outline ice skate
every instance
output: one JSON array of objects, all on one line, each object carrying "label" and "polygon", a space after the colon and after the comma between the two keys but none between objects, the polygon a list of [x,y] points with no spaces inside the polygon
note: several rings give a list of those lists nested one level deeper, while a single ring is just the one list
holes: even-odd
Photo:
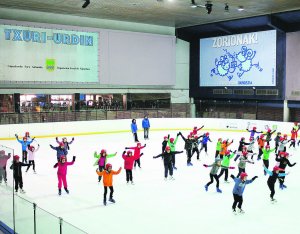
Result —
[{"label": "ice skate", "polygon": [[69,194],[69,190],[66,188],[64,188],[67,194]]},{"label": "ice skate", "polygon": [[115,203],[115,200],[112,198],[110,198],[109,201],[113,203]]},{"label": "ice skate", "polygon": [[244,214],[246,212],[244,210],[240,209],[239,210],[239,214]]},{"label": "ice skate", "polygon": [[167,177],[166,178],[165,176],[164,181],[167,181]]},{"label": "ice skate", "polygon": [[218,193],[222,193],[222,190],[218,188],[216,188],[216,190]]},{"label": "ice skate", "polygon": [[273,198],[271,198],[271,203],[273,204],[277,202],[277,200]]},{"label": "ice skate", "polygon": [[108,205],[107,204],[106,200],[104,200],[103,203],[104,206]]},{"label": "ice skate", "polygon": [[174,166],[173,169],[176,170],[177,170],[177,167]]},{"label": "ice skate", "polygon": [[284,189],[283,184],[279,184],[279,187],[282,191]]},{"label": "ice skate", "polygon": [[127,181],[126,184],[129,185],[129,181]]},{"label": "ice skate", "polygon": [[282,184],[282,189],[286,189],[288,187],[286,185]]},{"label": "ice skate", "polygon": [[208,191],[208,187],[209,186],[205,185],[205,190]]},{"label": "ice skate", "polygon": [[172,175],[171,177],[170,175],[169,180],[175,180],[175,179]]},{"label": "ice skate", "polygon": [[59,189],[58,194],[60,197],[61,193],[61,189]]},{"label": "ice skate", "polygon": [[230,183],[230,181],[226,180],[224,180],[224,183]]},{"label": "ice skate", "polygon": [[233,214],[236,215],[237,215],[237,213],[235,209],[232,209]]},{"label": "ice skate", "polygon": [[25,194],[25,191],[22,189],[20,189],[20,192],[23,194]]},{"label": "ice skate", "polygon": [[37,174],[35,170],[34,169],[34,174]]},{"label": "ice skate", "polygon": [[131,185],[135,185],[136,184],[132,181],[131,180]]}]

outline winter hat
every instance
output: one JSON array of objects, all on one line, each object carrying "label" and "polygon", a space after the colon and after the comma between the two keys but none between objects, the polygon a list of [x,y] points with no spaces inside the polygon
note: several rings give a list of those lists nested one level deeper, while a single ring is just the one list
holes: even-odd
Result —
[{"label": "winter hat", "polygon": [[112,168],[112,164],[108,163],[107,165],[106,163],[105,169],[108,170],[110,166],[111,169]]},{"label": "winter hat", "polygon": [[215,157],[215,161],[216,163],[223,160],[220,159],[222,158],[217,157],[216,159]]},{"label": "winter hat", "polygon": [[105,149],[104,149],[102,149],[100,153],[101,155],[107,152],[106,151]]},{"label": "winter hat", "polygon": [[249,175],[248,174],[244,172],[243,171],[240,175],[241,180],[244,180],[245,177]]},{"label": "winter hat", "polygon": [[60,161],[64,160],[62,159],[66,160],[66,156],[65,155],[61,155],[60,157]]},{"label": "winter hat", "polygon": [[127,155],[132,155],[132,151],[127,151]]},{"label": "winter hat", "polygon": [[137,144],[137,147],[141,147],[141,143],[139,141]]},{"label": "winter hat", "polygon": [[166,146],[165,151],[169,151],[171,149],[170,146]]},{"label": "winter hat", "polygon": [[170,142],[173,143],[174,142],[174,138],[170,138]]},{"label": "winter hat", "polygon": [[284,171],[284,169],[277,167],[279,166],[274,166],[273,171]]},{"label": "winter hat", "polygon": [[168,136],[164,136],[164,139],[168,139]]},{"label": "winter hat", "polygon": [[64,147],[64,143],[62,142],[60,142],[59,145],[60,147]]},{"label": "winter hat", "polygon": [[20,157],[18,155],[14,155],[13,159],[14,161],[19,160]]}]

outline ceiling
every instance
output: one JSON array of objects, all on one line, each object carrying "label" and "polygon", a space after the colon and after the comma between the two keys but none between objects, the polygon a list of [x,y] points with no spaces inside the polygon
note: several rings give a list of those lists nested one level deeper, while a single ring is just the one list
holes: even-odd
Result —
[{"label": "ceiling", "polygon": [[[297,11],[296,23],[300,23],[300,0],[210,0],[213,5],[211,14],[207,14],[205,7],[201,7],[191,8],[191,0],[90,0],[90,5],[84,9],[81,7],[85,0],[0,0],[0,7],[5,8],[29,10],[35,11],[56,13],[86,17],[124,21],[135,22],[150,24],[180,28],[185,27],[237,19],[272,14],[280,12]],[[195,0],[197,5],[205,5],[207,1],[201,0]],[[229,10],[227,13],[224,9],[226,2],[229,6]],[[238,11],[239,6],[243,6],[244,10]],[[295,15],[289,19],[295,21]]]}]

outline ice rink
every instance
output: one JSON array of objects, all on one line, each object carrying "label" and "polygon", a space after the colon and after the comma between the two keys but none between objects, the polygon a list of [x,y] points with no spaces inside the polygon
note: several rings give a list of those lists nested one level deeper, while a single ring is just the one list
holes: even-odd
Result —
[{"label": "ice rink", "polygon": [[[299,220],[300,175],[299,164],[291,168],[287,167],[286,171],[290,173],[286,178],[287,189],[280,191],[278,181],[275,186],[277,203],[271,204],[269,196],[270,192],[266,183],[268,176],[263,175],[262,160],[258,161],[254,158],[255,164],[247,164],[246,171],[250,180],[255,174],[259,177],[251,184],[247,185],[243,196],[244,200],[243,207],[245,214],[234,215],[231,208],[233,201],[232,190],[234,185],[233,180],[229,178],[230,183],[224,183],[224,177],[220,178],[220,187],[222,194],[216,192],[215,181],[206,193],[204,186],[209,180],[210,168],[205,168],[202,164],[211,164],[214,160],[215,148],[218,137],[235,141],[229,148],[233,151],[237,149],[239,140],[243,135],[247,142],[250,134],[246,132],[241,133],[221,131],[210,131],[210,136],[213,142],[208,142],[208,155],[201,151],[200,161],[196,161],[196,153],[192,159],[193,166],[188,167],[186,163],[187,158],[185,152],[176,156],[176,165],[178,170],[174,171],[175,180],[164,181],[164,171],[162,158],[153,159],[153,156],[160,154],[163,137],[169,134],[174,138],[178,131],[163,131],[150,131],[149,140],[144,141],[142,131],[138,134],[141,143],[147,145],[141,152],[145,153],[141,158],[141,168],[133,169],[133,179],[136,185],[126,185],[125,169],[118,175],[114,176],[114,194],[115,204],[103,205],[103,184],[98,182],[96,172],[94,153],[106,149],[108,154],[117,152],[117,156],[107,160],[113,165],[113,171],[125,165],[121,155],[126,147],[135,146],[131,133],[107,134],[84,136],[75,136],[75,141],[70,146],[68,161],[72,161],[72,156],[76,155],[76,163],[68,168],[68,187],[70,191],[69,195],[62,191],[62,195],[58,196],[56,169],[52,168],[56,161],[56,152],[50,148],[49,144],[56,146],[55,138],[37,138],[33,145],[40,144],[40,149],[36,154],[36,167],[37,175],[33,173],[32,168],[26,173],[23,167],[23,177],[25,194],[18,195],[36,203],[40,207],[60,217],[88,233],[95,234],[99,233],[122,234],[144,234],[163,233],[167,234],[198,233],[212,234],[217,233],[237,233],[242,234],[265,233],[280,234],[284,233],[295,234],[300,233]],[[21,155],[21,145],[15,140],[1,141],[1,144],[15,149],[15,154]],[[299,148],[287,150],[293,155],[289,158],[291,163],[299,162],[298,155]],[[175,150],[184,150],[184,143],[180,136]],[[231,166],[236,166],[229,174],[238,175],[237,162],[231,161]],[[274,154],[270,155],[270,170],[276,164]],[[12,187],[12,171],[8,169],[8,186]],[[1,185],[2,192],[9,189]],[[182,131],[184,135],[188,135],[189,131]],[[31,233],[24,230],[19,234]],[[206,133],[205,129],[199,133]],[[274,146],[273,140],[270,147]]]}]

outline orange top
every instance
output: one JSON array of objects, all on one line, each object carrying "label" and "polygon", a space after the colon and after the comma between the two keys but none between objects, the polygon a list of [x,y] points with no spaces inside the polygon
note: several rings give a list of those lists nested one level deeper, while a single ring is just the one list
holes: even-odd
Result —
[{"label": "orange top", "polygon": [[221,145],[221,150],[220,154],[223,155],[225,155],[226,150],[227,152],[228,145],[229,147],[232,143],[231,141],[230,143],[226,143]]},{"label": "orange top", "polygon": [[121,171],[121,166],[118,171],[114,171],[112,170],[109,172],[105,170],[104,170],[101,172],[97,170],[96,169],[96,173],[100,176],[103,176],[103,185],[106,186],[112,186],[113,180],[113,175],[116,175],[120,173]]},{"label": "orange top", "polygon": [[265,143],[265,139],[263,139],[259,138],[258,140],[258,144],[260,148],[263,148]]}]

